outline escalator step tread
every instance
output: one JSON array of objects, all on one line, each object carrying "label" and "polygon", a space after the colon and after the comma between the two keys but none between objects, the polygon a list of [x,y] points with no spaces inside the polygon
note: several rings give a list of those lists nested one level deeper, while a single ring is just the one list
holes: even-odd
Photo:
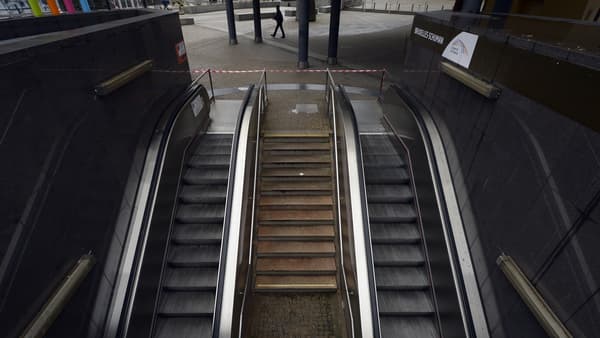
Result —
[{"label": "escalator step tread", "polygon": [[394,155],[398,156],[398,152],[395,144],[396,142],[392,141],[393,136],[385,135],[362,135],[361,138],[361,142],[362,148],[364,153],[371,155]]},{"label": "escalator step tread", "polygon": [[294,206],[307,206],[311,207],[322,206],[333,206],[333,199],[331,195],[287,195],[283,196],[262,196],[260,199],[260,207],[268,207],[285,206],[289,207]]},{"label": "escalator step tread", "polygon": [[363,158],[363,162],[365,166],[370,168],[373,167],[377,168],[392,167],[403,167],[406,165],[404,161],[401,157],[396,154],[390,155],[384,155],[366,154]]},{"label": "escalator step tread", "polygon": [[416,221],[416,213],[412,205],[400,203],[369,203],[368,205],[369,217],[371,222],[388,223],[410,223]]},{"label": "escalator step tread", "polygon": [[379,290],[394,290],[427,289],[430,285],[424,268],[420,267],[376,267],[375,272],[377,288]]},{"label": "escalator step tread", "polygon": [[414,315],[428,315],[433,313],[434,310],[429,291],[387,291],[381,290],[377,292],[378,297],[379,309],[381,315],[390,314],[405,315],[409,316]]},{"label": "escalator step tread", "polygon": [[161,295],[161,299],[158,312],[160,316],[181,317],[210,316],[212,318],[214,303],[214,292],[210,291],[196,291],[192,292],[188,291],[163,291]]},{"label": "escalator step tread", "polygon": [[263,209],[259,211],[259,221],[305,221],[333,221],[333,210],[313,210],[315,209],[307,210],[290,210],[268,209]]},{"label": "escalator step tread", "polygon": [[408,244],[374,244],[372,248],[373,252],[374,262],[376,266],[419,266],[424,263],[424,259],[420,245]]},{"label": "escalator step tread", "polygon": [[222,235],[222,224],[175,224],[171,238],[173,242],[181,244],[216,244],[220,243]]},{"label": "escalator step tread", "polygon": [[206,290],[207,291],[213,290],[216,288],[217,278],[217,267],[201,268],[174,268],[168,267],[166,273],[166,278],[163,287],[167,289],[185,291],[185,290],[192,291]]},{"label": "escalator step tread", "polygon": [[200,142],[199,146],[194,151],[193,155],[230,155],[232,146],[231,143],[217,144],[204,143]]},{"label": "escalator step tread", "polygon": [[412,191],[408,185],[404,184],[368,184],[366,187],[367,194],[367,198],[370,203],[378,203],[385,202],[383,203],[398,202],[408,202],[412,201],[414,197]]},{"label": "escalator step tread", "polygon": [[193,203],[225,203],[227,190],[227,184],[211,184],[209,185],[184,185],[180,193],[180,197],[181,201],[188,204]]},{"label": "escalator step tread", "polygon": [[367,167],[364,169],[365,173],[366,184],[376,184],[378,183],[383,184],[390,183],[392,184],[405,183],[409,182],[409,176],[407,172],[404,168],[395,167],[391,168],[377,168]]},{"label": "escalator step tread", "polygon": [[224,215],[224,206],[221,204],[193,204],[189,205],[180,205],[177,211],[176,220],[182,223],[203,223],[222,224]]},{"label": "escalator step tread", "polygon": [[415,243],[421,241],[421,236],[417,226],[415,223],[370,223],[371,233],[371,241],[378,244],[383,243]]},{"label": "escalator step tread", "polygon": [[263,181],[261,185],[261,191],[266,192],[281,192],[294,191],[298,192],[305,191],[310,191],[331,192],[332,188],[332,185],[330,181],[311,181],[307,182],[303,181],[299,182],[295,181]]},{"label": "escalator step tread", "polygon": [[256,290],[273,292],[280,291],[295,291],[299,290],[312,291],[337,291],[337,281],[335,275],[265,275],[257,275],[255,281],[255,286]]},{"label": "escalator step tread", "polygon": [[219,263],[220,251],[220,245],[172,245],[170,249],[169,257],[168,261],[170,265],[175,266],[198,267],[214,266]]},{"label": "escalator step tread", "polygon": [[269,226],[261,225],[258,229],[258,233],[259,239],[265,238],[276,239],[305,239],[309,238],[328,239],[333,239],[335,235],[335,228],[331,225],[315,225],[311,226],[307,225],[301,226],[285,226],[281,225]]},{"label": "escalator step tread", "polygon": [[435,321],[433,317],[413,317],[391,316],[383,316],[380,318],[381,332],[381,338],[412,338],[416,337],[423,338],[435,338],[439,337],[436,327]]},{"label": "escalator step tread", "polygon": [[154,336],[156,338],[171,338],[175,337],[180,338],[212,338],[212,317],[179,318],[165,317],[159,317],[157,321],[156,332]]},{"label": "escalator step tread", "polygon": [[230,134],[205,134],[201,137],[201,141],[198,143],[218,145],[219,144],[223,145],[224,144],[231,144],[233,139],[233,135],[232,133]]},{"label": "escalator step tread", "polygon": [[230,155],[193,155],[188,162],[188,167],[199,168],[214,168],[212,167],[221,168],[228,168],[230,161]]},{"label": "escalator step tread", "polygon": [[228,176],[229,172],[227,168],[189,168],[185,173],[182,181],[186,184],[194,185],[211,184],[227,184]]}]

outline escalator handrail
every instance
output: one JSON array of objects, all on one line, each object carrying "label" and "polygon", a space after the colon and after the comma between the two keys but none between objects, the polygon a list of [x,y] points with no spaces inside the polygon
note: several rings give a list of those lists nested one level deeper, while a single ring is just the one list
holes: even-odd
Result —
[{"label": "escalator handrail", "polygon": [[[371,305],[371,318],[373,326],[373,333],[374,337],[380,337],[381,333],[380,322],[378,312],[379,307],[378,303],[375,279],[374,263],[373,254],[371,243],[371,234],[367,201],[364,167],[362,148],[356,115],[349,98],[343,86],[338,86],[339,103],[343,108],[344,125],[352,131],[352,135],[355,140],[353,150],[356,154],[356,162],[358,170],[359,197],[360,209],[362,210],[361,217],[362,227],[363,225],[364,240],[362,244],[365,246],[366,262],[368,278],[368,289]],[[348,148],[347,151],[352,151]]]},{"label": "escalator handrail", "polygon": [[343,278],[345,294],[348,306],[348,311],[350,318],[350,326],[352,327],[351,336],[355,337],[354,322],[354,316],[348,288],[347,278],[345,266],[343,240],[342,236],[341,211],[340,202],[339,166],[337,140],[337,110],[335,102],[336,102],[336,84],[330,71],[328,69],[326,80],[326,98],[328,105],[328,111],[331,115],[333,135],[333,144],[335,179],[335,196],[337,201],[336,206],[336,225],[338,229],[338,240],[340,248],[340,257],[341,273]]},{"label": "escalator handrail", "polygon": [[209,71],[205,71],[193,81],[188,86],[180,95],[170,102],[165,112],[156,124],[153,135],[146,150],[146,156],[141,175],[137,185],[127,239],[123,245],[123,252],[119,266],[118,274],[105,322],[104,331],[104,337],[115,337],[121,329],[125,334],[130,319],[142,261],[154,203],[158,189],[162,168],[166,155],[166,151],[173,128],[175,122],[186,106],[205,88],[199,82]]},{"label": "escalator handrail", "polygon": [[[419,128],[426,149],[440,210],[440,214],[447,238],[446,242],[449,247],[451,268],[458,293],[459,303],[467,336],[486,338],[490,336],[487,320],[483,307],[483,303],[473,267],[472,259],[468,245],[452,179],[448,165],[447,155],[437,126],[427,110],[419,104],[417,99],[409,92],[395,83],[389,87],[400,96],[411,112]],[[451,215],[449,211],[451,207],[457,211]],[[435,135],[437,148],[434,144],[433,138]],[[444,170],[446,179],[441,176]],[[439,168],[445,162],[445,168]],[[459,245],[456,244],[459,239]]]},{"label": "escalator handrail", "polygon": [[257,218],[256,207],[258,191],[259,169],[261,158],[260,146],[261,126],[261,117],[268,103],[266,70],[264,70],[257,85],[258,89],[256,98],[254,102],[257,107],[256,114],[257,112],[256,140],[253,182],[253,195],[251,215],[251,222],[249,231],[250,235],[249,241],[248,268],[245,278],[245,286],[241,305],[240,318],[239,317],[240,333],[243,325],[244,317],[243,319],[245,305],[251,284],[252,270],[251,271],[254,247],[253,244],[253,240]]},{"label": "escalator handrail", "polygon": [[[237,156],[240,139],[240,133],[246,110],[251,99],[255,87],[253,84],[248,87],[238,114],[232,141],[226,199],[222,234],[217,283],[213,316],[212,335],[215,338],[219,336],[219,331],[221,323],[221,314],[224,289],[225,278],[228,253],[228,248],[231,225],[231,217],[233,210],[233,200],[236,174]],[[226,290],[229,292],[235,291],[233,290]]]}]

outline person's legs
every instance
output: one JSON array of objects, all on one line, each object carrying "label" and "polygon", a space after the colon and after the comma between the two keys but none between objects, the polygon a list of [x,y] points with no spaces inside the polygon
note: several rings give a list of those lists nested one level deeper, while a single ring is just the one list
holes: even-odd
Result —
[{"label": "person's legs", "polygon": [[279,23],[277,23],[275,30],[271,36],[275,37],[276,34],[279,29],[280,27],[281,29],[281,24]]},{"label": "person's legs", "polygon": [[285,34],[282,23],[280,24],[279,25],[281,29],[282,34],[282,38],[285,38]]}]

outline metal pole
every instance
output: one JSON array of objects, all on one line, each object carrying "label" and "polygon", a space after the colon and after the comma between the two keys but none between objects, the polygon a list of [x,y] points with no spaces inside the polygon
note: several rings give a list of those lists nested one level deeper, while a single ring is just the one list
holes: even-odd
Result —
[{"label": "metal pole", "polygon": [[340,20],[341,4],[341,0],[331,0],[331,4],[330,25],[329,34],[328,57],[327,61],[329,65],[333,65],[337,64],[337,54],[338,50],[339,30]]},{"label": "metal pole", "polygon": [[297,65],[299,69],[305,69],[309,67],[308,60],[308,50],[309,20],[309,7],[308,0],[298,0],[297,3],[298,34],[298,65]]},{"label": "metal pole", "polygon": [[254,41],[257,43],[262,43],[262,32],[261,21],[260,4],[260,0],[253,0],[252,3],[253,8],[254,30],[255,36]]},{"label": "metal pole", "polygon": [[216,98],[215,98],[213,82],[211,69],[209,69],[208,72],[209,79],[211,90],[212,97],[212,101],[215,102]]},{"label": "metal pole", "polygon": [[233,0],[226,0],[226,12],[228,25],[229,39],[229,44],[231,45],[235,45],[237,44],[237,40],[235,24],[234,9],[233,4]]}]

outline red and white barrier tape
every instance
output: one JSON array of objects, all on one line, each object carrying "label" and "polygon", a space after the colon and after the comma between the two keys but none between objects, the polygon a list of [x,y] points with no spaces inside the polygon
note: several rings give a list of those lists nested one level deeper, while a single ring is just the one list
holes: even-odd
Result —
[{"label": "red and white barrier tape", "polygon": [[[265,69],[243,70],[212,69],[210,69],[211,73],[241,74],[244,73],[260,73],[264,72],[273,73],[323,73],[329,71],[326,69]],[[387,71],[384,69],[332,69],[328,72],[335,73],[378,73],[385,72]],[[194,69],[190,71],[195,74],[202,73],[209,70],[209,69]]]}]

